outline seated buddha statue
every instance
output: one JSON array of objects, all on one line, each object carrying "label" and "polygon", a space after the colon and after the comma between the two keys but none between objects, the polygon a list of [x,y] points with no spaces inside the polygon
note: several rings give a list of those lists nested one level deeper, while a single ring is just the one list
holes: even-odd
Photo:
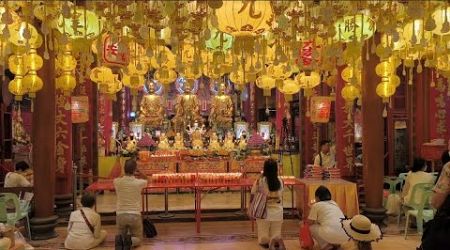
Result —
[{"label": "seated buddha statue", "polygon": [[149,93],[143,96],[140,106],[140,113],[138,118],[139,122],[143,124],[145,127],[150,128],[160,127],[164,119],[164,107],[162,97],[156,94],[155,95],[154,83],[151,82],[149,85]]},{"label": "seated buddha statue", "polygon": [[221,147],[219,142],[217,134],[214,132],[211,134],[209,146],[209,150],[213,151],[217,151],[220,150]]},{"label": "seated buddha statue", "polygon": [[202,133],[201,133],[199,129],[196,129],[192,134],[192,148],[195,149],[203,149]]},{"label": "seated buddha statue", "polygon": [[239,149],[241,150],[245,150],[247,147],[247,141],[245,137],[243,136],[241,136],[238,146]]},{"label": "seated buddha statue", "polygon": [[25,144],[29,144],[30,140],[30,137],[26,131],[23,124],[23,121],[21,113],[21,109],[19,108],[17,112],[14,112],[13,117],[12,124],[13,122],[12,130],[13,138],[15,143]]},{"label": "seated buddha statue", "polygon": [[234,150],[235,146],[233,139],[233,136],[231,132],[228,132],[225,139],[223,147],[224,149],[229,151]]},{"label": "seated buddha statue", "polygon": [[176,150],[180,150],[185,148],[184,145],[184,140],[182,134],[178,132],[179,133],[176,133],[175,137],[175,141],[173,146]]},{"label": "seated buddha statue", "polygon": [[184,88],[184,93],[178,96],[176,102],[176,113],[173,119],[174,125],[177,132],[183,131],[188,125],[192,126],[195,121],[201,120],[199,113],[199,103],[196,95],[190,92],[192,87],[191,82],[193,80],[187,79]]},{"label": "seated buddha statue", "polygon": [[212,126],[216,128],[231,129],[232,127],[233,107],[233,103],[231,97],[225,93],[225,83],[220,83],[219,91],[217,95],[213,97],[211,104],[211,109],[209,119]]},{"label": "seated buddha statue", "polygon": [[168,150],[170,147],[168,140],[168,139],[165,134],[166,133],[161,133],[159,140],[160,139],[158,146],[158,149],[163,150]]}]

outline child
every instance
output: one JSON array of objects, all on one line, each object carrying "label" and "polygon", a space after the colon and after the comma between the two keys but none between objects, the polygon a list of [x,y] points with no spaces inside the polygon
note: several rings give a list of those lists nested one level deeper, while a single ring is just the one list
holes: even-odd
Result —
[{"label": "child", "polygon": [[342,249],[349,250],[372,250],[371,242],[380,240],[382,238],[382,234],[380,228],[376,225],[372,223],[368,218],[362,215],[356,215],[351,219],[346,219],[342,220],[342,226],[344,230],[350,238],[350,241],[342,245],[341,244]]}]

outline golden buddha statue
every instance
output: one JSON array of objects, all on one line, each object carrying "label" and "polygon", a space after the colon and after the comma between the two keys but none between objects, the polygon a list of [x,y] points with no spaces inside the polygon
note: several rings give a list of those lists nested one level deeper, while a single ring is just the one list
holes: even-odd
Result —
[{"label": "golden buddha statue", "polygon": [[203,146],[202,135],[199,129],[196,129],[192,134],[192,148],[195,149],[203,149]]},{"label": "golden buddha statue", "polygon": [[228,132],[226,136],[223,148],[224,148],[224,149],[229,151],[234,150],[235,146],[233,139],[233,136],[231,132]]},{"label": "golden buddha statue", "polygon": [[240,150],[245,150],[247,147],[247,142],[245,138],[243,137],[242,136],[239,142],[238,147]]},{"label": "golden buddha statue", "polygon": [[211,135],[210,139],[209,150],[213,151],[217,151],[221,149],[221,148],[218,138],[217,134],[214,131]]},{"label": "golden buddha statue", "polygon": [[176,113],[173,119],[174,125],[177,132],[183,131],[187,125],[192,125],[196,121],[202,120],[199,114],[199,104],[196,94],[191,93],[191,89],[192,85],[189,83],[193,80],[187,79],[184,88],[184,94],[178,95],[176,102]]},{"label": "golden buddha statue", "polygon": [[221,83],[219,87],[219,92],[213,99],[211,105],[211,109],[209,119],[211,124],[215,128],[231,129],[232,127],[233,107],[233,103],[231,97],[225,93],[225,84]]},{"label": "golden buddha statue", "polygon": [[168,139],[165,134],[166,133],[161,133],[160,137],[160,141],[158,145],[158,149],[163,150],[168,150],[170,147],[168,140]]},{"label": "golden buddha statue", "polygon": [[182,134],[178,132],[175,136],[175,140],[174,145],[173,145],[176,150],[180,150],[186,148],[184,147],[184,143],[183,136],[181,135]]},{"label": "golden buddha statue", "polygon": [[156,94],[155,93],[154,83],[152,81],[149,85],[149,93],[143,96],[140,106],[140,112],[138,120],[141,123],[145,126],[151,128],[160,127],[164,119],[164,107],[162,97]]}]

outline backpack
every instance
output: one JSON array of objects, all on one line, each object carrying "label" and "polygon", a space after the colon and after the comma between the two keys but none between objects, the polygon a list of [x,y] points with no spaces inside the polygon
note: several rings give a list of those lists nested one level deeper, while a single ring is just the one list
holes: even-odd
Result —
[{"label": "backpack", "polygon": [[147,238],[152,238],[157,236],[157,232],[155,227],[153,223],[147,218],[144,218],[143,221],[143,229],[144,233]]}]

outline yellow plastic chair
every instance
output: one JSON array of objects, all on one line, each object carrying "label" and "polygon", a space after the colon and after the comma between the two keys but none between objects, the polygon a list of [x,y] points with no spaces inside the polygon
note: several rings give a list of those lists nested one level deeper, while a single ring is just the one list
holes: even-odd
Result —
[{"label": "yellow plastic chair", "polygon": [[[407,232],[409,224],[409,220],[410,216],[416,217],[417,229],[419,234],[423,234],[423,222],[426,222],[434,218],[434,210],[429,207],[429,203],[432,192],[433,184],[427,183],[420,183],[413,186],[412,192],[411,199],[408,204],[406,204],[408,208],[405,212],[406,217],[405,230],[404,237],[407,238]],[[419,189],[421,192],[420,197],[417,196]],[[417,203],[415,197],[419,198]]]},{"label": "yellow plastic chair", "polygon": [[[28,233],[28,237],[31,239],[30,221],[28,216],[29,210],[29,202],[21,202],[16,194],[12,193],[2,193],[0,196],[0,222],[4,222],[7,224],[15,227],[16,223],[22,219],[26,219],[26,224]],[[8,213],[8,205],[13,203],[14,207],[14,212]]]}]

